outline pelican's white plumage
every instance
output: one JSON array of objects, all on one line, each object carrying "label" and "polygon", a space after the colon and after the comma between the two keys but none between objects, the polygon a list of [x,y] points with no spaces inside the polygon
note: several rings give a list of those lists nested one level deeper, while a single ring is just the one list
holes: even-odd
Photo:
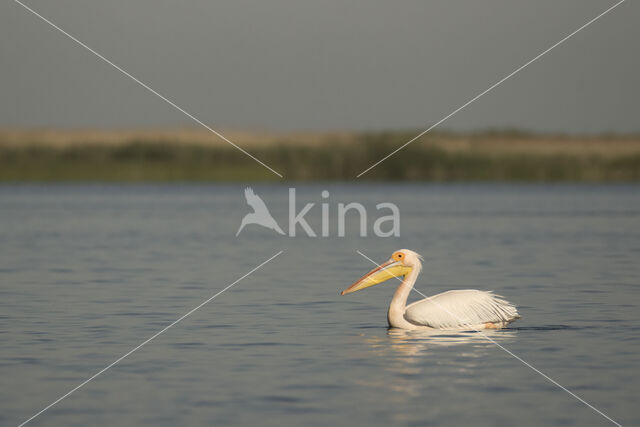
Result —
[{"label": "pelican's white plumage", "polygon": [[344,295],[383,282],[394,277],[403,277],[402,283],[398,287],[390,304],[388,314],[388,320],[390,327],[405,329],[469,329],[502,328],[520,317],[515,306],[504,299],[500,296],[488,291],[472,290],[452,290],[406,305],[409,294],[414,285],[417,278],[422,269],[421,256],[414,251],[403,249],[393,253],[391,258],[383,264],[372,270],[341,293]]},{"label": "pelican's white plumage", "polygon": [[464,327],[470,325],[474,327],[483,327],[487,322],[499,327],[503,327],[520,316],[515,307],[500,296],[488,291],[470,290],[453,290],[438,294],[413,303],[406,307],[404,315],[405,319],[411,323],[422,325],[437,329],[447,329]]}]

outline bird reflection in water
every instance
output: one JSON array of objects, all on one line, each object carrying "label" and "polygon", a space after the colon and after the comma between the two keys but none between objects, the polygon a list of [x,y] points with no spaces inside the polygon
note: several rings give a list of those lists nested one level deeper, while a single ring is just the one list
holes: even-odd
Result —
[{"label": "bird reflection in water", "polygon": [[389,328],[387,334],[388,338],[391,343],[391,348],[404,352],[407,351],[407,355],[414,355],[419,353],[421,349],[426,349],[432,347],[445,347],[461,345],[472,345],[473,348],[484,347],[494,345],[491,341],[499,342],[514,337],[517,332],[506,329],[498,330],[468,331],[450,330],[415,330],[415,331],[392,328]]},{"label": "bird reflection in water", "polygon": [[[419,397],[425,384],[425,376],[423,372],[426,368],[432,369],[434,362],[443,367],[447,365],[453,368],[460,379],[472,376],[473,370],[477,368],[482,358],[487,357],[495,344],[491,341],[502,344],[516,336],[517,332],[508,329],[475,331],[443,330],[407,330],[392,328],[387,331],[386,336],[362,336],[375,354],[388,359],[385,369],[393,374],[393,380],[384,385],[394,392],[394,396],[404,396]],[[444,353],[435,351],[449,346],[455,354],[447,354],[443,361]]]}]

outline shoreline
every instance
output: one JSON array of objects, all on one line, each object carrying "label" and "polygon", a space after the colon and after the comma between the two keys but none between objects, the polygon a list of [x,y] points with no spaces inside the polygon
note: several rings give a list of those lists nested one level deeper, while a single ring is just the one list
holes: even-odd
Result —
[{"label": "shoreline", "polygon": [[[0,182],[73,181],[136,182],[279,181],[278,177],[210,132],[193,129],[124,131],[73,130],[15,130],[0,129]],[[529,133],[515,130],[468,133],[436,132],[426,135],[376,167],[357,180],[423,181],[432,182],[640,182],[640,135],[573,136]],[[411,139],[417,133],[408,131],[378,132],[302,132],[286,133],[230,131],[224,135],[285,176],[285,180],[306,181],[355,181],[355,176]]]}]

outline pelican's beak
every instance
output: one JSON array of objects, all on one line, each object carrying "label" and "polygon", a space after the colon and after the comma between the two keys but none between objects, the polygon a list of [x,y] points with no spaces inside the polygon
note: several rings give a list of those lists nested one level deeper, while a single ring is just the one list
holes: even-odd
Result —
[{"label": "pelican's beak", "polygon": [[366,274],[342,292],[341,295],[345,295],[383,282],[392,278],[407,275],[413,268],[405,266],[399,262],[392,259],[377,267]]}]

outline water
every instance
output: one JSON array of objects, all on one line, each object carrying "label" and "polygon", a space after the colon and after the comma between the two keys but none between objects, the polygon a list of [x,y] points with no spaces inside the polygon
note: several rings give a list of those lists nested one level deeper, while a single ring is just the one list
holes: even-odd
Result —
[{"label": "water", "polygon": [[[434,336],[386,330],[386,309],[396,283],[389,282],[342,298],[338,293],[372,266],[354,251],[358,249],[379,262],[402,246],[423,253],[427,263],[416,287],[427,294],[467,287],[497,291],[518,306],[523,318],[506,330],[488,333],[490,338],[527,361],[623,425],[639,424],[640,300],[640,190],[638,186],[412,185],[297,185],[299,201],[321,202],[321,189],[329,189],[333,219],[337,202],[361,201],[369,208],[371,231],[378,201],[396,202],[401,211],[401,238],[358,237],[357,223],[347,224],[348,238],[337,238],[333,221],[330,238],[285,237],[251,225],[235,238],[241,217],[249,211],[242,197],[242,185],[217,185],[2,185],[0,194],[0,425],[17,425],[280,250],[284,253],[32,421],[32,425],[263,425],[267,426],[314,425],[610,425],[607,420],[478,334],[448,332]],[[263,197],[285,230],[287,187],[255,185],[256,192]],[[309,223],[320,232],[320,209],[317,205],[309,216]]]}]

